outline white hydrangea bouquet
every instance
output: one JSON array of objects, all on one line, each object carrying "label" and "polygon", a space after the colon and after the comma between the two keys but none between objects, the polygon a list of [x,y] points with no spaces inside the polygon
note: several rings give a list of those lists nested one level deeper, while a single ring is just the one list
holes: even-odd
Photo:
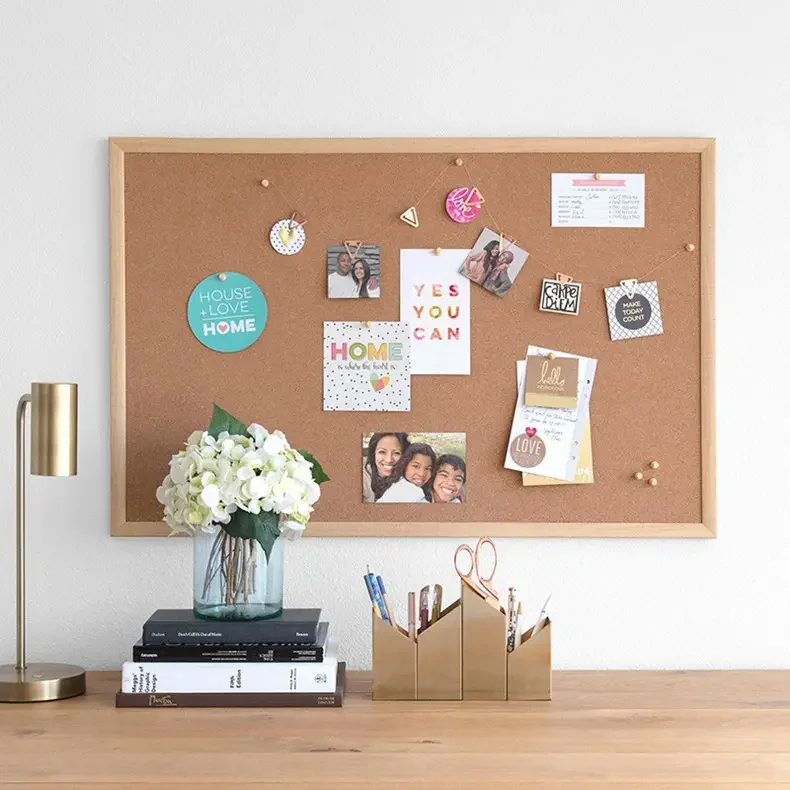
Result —
[{"label": "white hydrangea bouquet", "polygon": [[209,430],[193,432],[187,440],[185,448],[171,457],[168,474],[157,491],[157,499],[164,507],[164,520],[174,533],[195,534],[200,531],[216,534],[212,559],[206,570],[206,590],[218,573],[225,579],[239,575],[232,589],[228,589],[228,604],[248,594],[242,574],[229,573],[231,563],[237,564],[236,551],[244,541],[256,541],[268,558],[277,537],[294,539],[302,534],[320,496],[320,484],[329,480],[318,461],[307,451],[293,449],[281,431],[270,432],[258,424],[246,426],[215,404]]}]

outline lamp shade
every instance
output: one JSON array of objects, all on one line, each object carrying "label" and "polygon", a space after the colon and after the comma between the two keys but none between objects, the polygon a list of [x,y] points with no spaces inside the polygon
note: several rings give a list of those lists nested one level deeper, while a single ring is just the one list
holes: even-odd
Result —
[{"label": "lamp shade", "polygon": [[32,475],[51,476],[71,476],[77,474],[77,383],[33,383],[31,393],[31,471]]}]

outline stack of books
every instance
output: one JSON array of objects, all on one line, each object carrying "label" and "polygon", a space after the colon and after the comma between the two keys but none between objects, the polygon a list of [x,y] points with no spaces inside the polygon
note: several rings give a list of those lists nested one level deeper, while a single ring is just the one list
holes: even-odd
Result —
[{"label": "stack of books", "polygon": [[266,620],[207,620],[196,617],[192,610],[157,610],[144,624],[141,640],[133,646],[132,661],[124,662],[121,688],[116,697],[116,707],[342,707],[345,688],[345,663],[337,661],[334,649],[328,641],[328,623],[320,621],[320,609],[285,609],[279,617]]}]

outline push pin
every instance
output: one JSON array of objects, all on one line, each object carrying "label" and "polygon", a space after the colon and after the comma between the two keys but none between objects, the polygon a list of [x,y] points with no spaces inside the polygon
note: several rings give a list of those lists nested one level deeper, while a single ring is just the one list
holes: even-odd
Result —
[{"label": "push pin", "polygon": [[372,327],[373,323],[372,321],[364,321],[363,324],[366,328],[368,328]]},{"label": "push pin", "polygon": [[654,460],[649,463],[650,468],[656,470],[654,469],[658,469],[660,465],[658,461]]},{"label": "push pin", "polygon": [[549,360],[554,360],[556,357],[557,356],[553,353],[555,352],[550,352],[547,356]]},{"label": "push pin", "polygon": [[694,244],[692,243],[687,243],[685,246],[685,250],[689,252],[693,252],[696,248]]},{"label": "push pin", "polygon": [[440,255],[442,251],[441,248],[438,247],[433,249],[433,254],[438,255]]},{"label": "push pin", "polygon": [[463,164],[463,159],[459,157],[455,161],[455,165],[458,166],[462,166]]},{"label": "push pin", "polygon": [[649,486],[654,487],[658,485],[658,481],[656,477],[652,477],[648,480]]},{"label": "push pin", "polygon": [[267,188],[270,186],[270,183],[268,179],[264,179],[260,182],[262,187]]},{"label": "push pin", "polygon": [[225,281],[227,276],[226,273],[223,272],[218,274],[218,279],[221,281]]},{"label": "push pin", "polygon": [[644,476],[642,472],[640,471],[636,471],[633,476],[635,480],[641,481],[642,480]]},{"label": "push pin", "polygon": [[597,180],[601,180],[602,176],[602,174],[600,173],[595,173],[594,175],[594,179]]}]

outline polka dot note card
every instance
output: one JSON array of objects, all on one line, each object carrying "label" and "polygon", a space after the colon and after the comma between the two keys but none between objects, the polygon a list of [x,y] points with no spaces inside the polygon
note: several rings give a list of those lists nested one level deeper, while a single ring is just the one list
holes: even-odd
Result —
[{"label": "polka dot note card", "polygon": [[324,322],[324,411],[411,411],[410,385],[411,375],[409,325],[404,322]]}]

